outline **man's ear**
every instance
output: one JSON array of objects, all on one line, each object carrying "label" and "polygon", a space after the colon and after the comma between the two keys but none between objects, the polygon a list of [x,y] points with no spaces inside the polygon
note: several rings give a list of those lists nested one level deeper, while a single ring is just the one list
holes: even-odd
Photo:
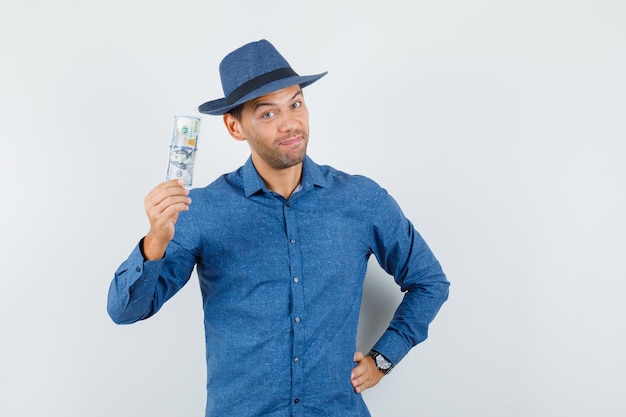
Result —
[{"label": "man's ear", "polygon": [[232,115],[229,113],[223,114],[223,120],[227,130],[230,135],[236,140],[241,141],[245,140],[245,136],[242,130],[240,122]]}]

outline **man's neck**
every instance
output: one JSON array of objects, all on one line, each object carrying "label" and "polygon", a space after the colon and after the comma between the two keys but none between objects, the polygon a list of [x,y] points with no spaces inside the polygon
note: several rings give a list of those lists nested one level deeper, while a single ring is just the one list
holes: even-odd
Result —
[{"label": "man's neck", "polygon": [[286,199],[289,199],[292,194],[301,182],[302,177],[303,163],[300,163],[291,167],[283,169],[275,169],[270,167],[263,163],[259,164],[255,163],[255,167],[268,189],[281,195]]}]

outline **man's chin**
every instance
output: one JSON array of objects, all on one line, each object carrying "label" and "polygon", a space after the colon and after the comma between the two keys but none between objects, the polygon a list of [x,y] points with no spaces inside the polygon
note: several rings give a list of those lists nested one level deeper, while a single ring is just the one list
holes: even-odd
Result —
[{"label": "man's chin", "polygon": [[274,164],[274,169],[287,169],[302,163],[305,158],[306,152],[301,154],[292,156],[288,156],[278,161]]}]

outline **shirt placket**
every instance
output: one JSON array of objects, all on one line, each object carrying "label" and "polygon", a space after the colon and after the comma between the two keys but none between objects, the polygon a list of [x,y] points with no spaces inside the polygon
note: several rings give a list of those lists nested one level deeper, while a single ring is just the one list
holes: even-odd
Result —
[{"label": "shirt placket", "polygon": [[291,364],[292,374],[291,388],[292,396],[292,415],[295,416],[301,415],[303,387],[303,368],[305,339],[304,324],[305,317],[303,317],[304,307],[303,279],[302,274],[302,256],[296,219],[296,213],[292,202],[286,201],[283,207],[283,212],[286,229],[286,237],[288,240],[288,245],[290,272],[292,305],[291,316],[291,322],[293,333],[293,340]]}]

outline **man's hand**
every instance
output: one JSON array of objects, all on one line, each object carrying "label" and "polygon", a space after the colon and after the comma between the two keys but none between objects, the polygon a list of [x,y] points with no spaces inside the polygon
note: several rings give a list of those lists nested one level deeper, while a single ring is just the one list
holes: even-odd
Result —
[{"label": "man's hand", "polygon": [[352,369],[351,382],[356,393],[360,393],[366,389],[370,388],[378,384],[384,375],[377,367],[372,357],[363,355],[363,352],[356,352],[354,356],[354,362],[359,363]]},{"label": "man's hand", "polygon": [[188,196],[189,191],[183,187],[184,181],[179,179],[175,179],[160,184],[147,194],[144,200],[144,207],[150,223],[150,229],[143,242],[143,253],[147,260],[155,260],[160,259],[164,256],[166,247],[174,235],[176,221],[180,212],[188,210],[191,200]]}]

